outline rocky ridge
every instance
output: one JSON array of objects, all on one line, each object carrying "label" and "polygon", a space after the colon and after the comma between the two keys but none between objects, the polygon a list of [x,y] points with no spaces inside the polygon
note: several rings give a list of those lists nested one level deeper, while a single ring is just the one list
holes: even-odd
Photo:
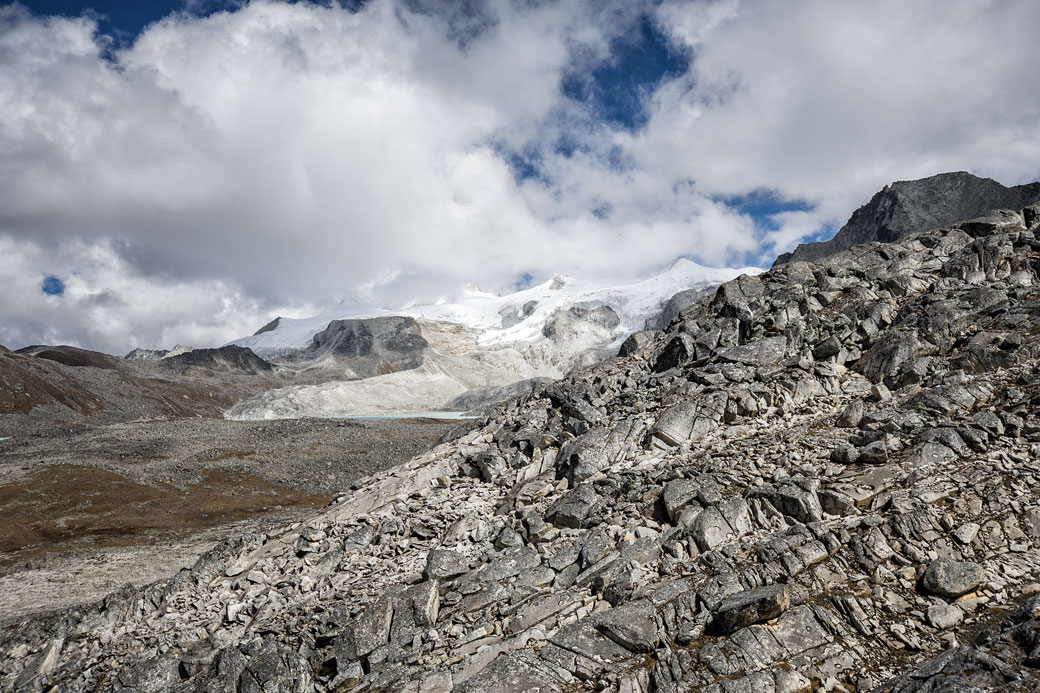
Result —
[{"label": "rocky ridge", "polygon": [[911,181],[899,181],[887,186],[854,213],[831,240],[800,245],[792,252],[779,255],[774,266],[794,261],[814,261],[867,242],[892,242],[915,233],[983,215],[993,209],[1021,209],[1040,201],[1040,182],[1006,188],[995,180],[975,176],[966,172],[951,172]]},{"label": "rocky ridge", "polygon": [[383,316],[365,319],[332,320],[323,331],[314,335],[313,340],[308,348],[292,354],[292,360],[313,362],[330,360],[345,364],[356,377],[368,377],[403,370],[418,368],[423,363],[423,352],[430,344],[422,336],[420,326],[414,318],[397,316]]},{"label": "rocky ridge", "polygon": [[618,356],[504,404],[467,433],[399,467],[358,481],[321,514],[279,533],[231,538],[170,580],[113,594],[97,605],[11,626],[0,637],[0,679],[4,690],[265,691],[639,691],[980,690],[1033,691],[1040,685],[1040,288],[1040,206],[1004,211],[883,244],[860,245],[813,265],[796,262],[724,283],[712,298],[689,307],[664,331],[635,333]]},{"label": "rocky ridge", "polygon": [[257,393],[287,383],[284,375],[248,350],[237,347],[193,351],[161,360],[130,360],[68,346],[31,346],[12,352],[0,346],[0,435],[23,435],[30,430],[75,425],[102,424],[152,418],[219,417],[230,406]]},{"label": "rocky ridge", "polygon": [[159,364],[162,369],[178,372],[185,372],[194,369],[203,369],[213,372],[229,372],[254,375],[274,372],[274,367],[270,363],[259,357],[249,349],[233,345],[228,345],[218,348],[193,349],[176,355],[169,355],[160,360]]}]

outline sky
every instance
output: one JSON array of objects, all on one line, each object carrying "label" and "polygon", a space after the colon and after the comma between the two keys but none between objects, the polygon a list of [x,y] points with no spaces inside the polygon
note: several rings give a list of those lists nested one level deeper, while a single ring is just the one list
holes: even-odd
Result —
[{"label": "sky", "polygon": [[631,281],[659,272],[682,256],[710,266],[766,265],[799,242],[827,238],[872,194],[890,182],[963,169],[1011,185],[1040,180],[1040,76],[1033,49],[1040,2],[995,0],[797,0],[345,0],[326,2],[175,0],[154,3],[41,0],[0,6],[0,345],[67,344],[121,354],[135,347],[214,346],[251,333],[277,315],[303,318],[354,300],[385,307],[450,298],[467,282],[501,293],[546,280],[558,272],[598,281]]}]

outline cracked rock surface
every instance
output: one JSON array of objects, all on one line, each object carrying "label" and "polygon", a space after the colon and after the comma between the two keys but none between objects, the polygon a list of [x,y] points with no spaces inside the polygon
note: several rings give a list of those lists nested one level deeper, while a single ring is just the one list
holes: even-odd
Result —
[{"label": "cracked rock surface", "polygon": [[500,406],[474,430],[399,467],[359,480],[320,514],[276,533],[231,538],[170,580],[113,594],[97,605],[11,626],[0,639],[2,690],[265,691],[708,691],[713,692],[1036,690],[1040,687],[1040,405],[1040,207],[1003,211],[883,244],[861,245],[813,264],[791,262],[757,277],[740,277],[684,311],[664,331],[638,333],[611,359]]}]

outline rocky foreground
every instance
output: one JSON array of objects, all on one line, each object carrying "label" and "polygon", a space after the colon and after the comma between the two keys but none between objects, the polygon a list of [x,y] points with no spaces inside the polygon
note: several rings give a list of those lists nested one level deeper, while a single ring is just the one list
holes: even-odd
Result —
[{"label": "rocky foreground", "polygon": [[169,581],[112,594],[97,606],[9,627],[2,635],[3,690],[264,691],[633,691],[983,690],[1034,691],[1040,688],[1040,354],[1040,206],[994,214],[886,244],[861,245],[813,265],[796,262],[724,284],[712,299],[689,308],[666,331],[636,333],[618,357],[502,406],[477,429],[400,467],[359,481],[322,513],[279,534],[238,537],[224,543]]}]

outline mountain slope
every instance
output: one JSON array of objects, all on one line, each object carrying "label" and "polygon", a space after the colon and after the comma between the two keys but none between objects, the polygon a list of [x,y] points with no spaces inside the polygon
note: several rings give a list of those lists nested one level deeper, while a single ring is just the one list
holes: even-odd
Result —
[{"label": "mountain slope", "polygon": [[330,321],[325,329],[313,335],[310,345],[306,348],[292,353],[289,360],[295,361],[326,364],[332,362],[347,368],[357,377],[366,377],[415,368],[421,365],[424,351],[429,346],[415,318],[399,316],[383,316],[363,319],[347,319]]},{"label": "mountain slope", "polygon": [[978,177],[965,172],[951,172],[911,181],[899,181],[887,186],[856,211],[831,240],[799,245],[793,252],[780,255],[773,266],[796,261],[814,261],[867,242],[892,242],[911,234],[982,216],[993,209],[1022,209],[1040,201],[1040,182],[1008,188],[991,179]]},{"label": "mountain slope", "polygon": [[202,350],[202,356],[181,356],[165,361],[131,361],[100,353],[66,346],[32,346],[13,352],[0,347],[0,435],[25,433],[26,427],[60,425],[72,423],[108,423],[146,418],[172,418],[221,415],[229,406],[264,389],[285,383],[272,370],[270,365],[244,349]]},{"label": "mountain slope", "polygon": [[274,370],[273,366],[259,357],[249,349],[232,345],[212,349],[193,349],[160,359],[158,363],[159,369],[178,372],[190,372],[194,370],[203,370],[215,372],[247,374],[251,375],[269,373]]},{"label": "mountain slope", "polygon": [[1040,574],[1040,205],[880,244],[858,246],[815,265],[797,262],[727,282],[709,299],[690,307],[664,332],[645,333],[624,357],[608,360],[503,405],[459,439],[352,486],[325,511],[280,533],[231,538],[174,578],[140,590],[125,589],[96,606],[7,630],[0,637],[0,670],[5,687],[180,692],[206,690],[645,691],[978,690],[1030,691],[1039,689],[1040,595],[1033,594]]}]

